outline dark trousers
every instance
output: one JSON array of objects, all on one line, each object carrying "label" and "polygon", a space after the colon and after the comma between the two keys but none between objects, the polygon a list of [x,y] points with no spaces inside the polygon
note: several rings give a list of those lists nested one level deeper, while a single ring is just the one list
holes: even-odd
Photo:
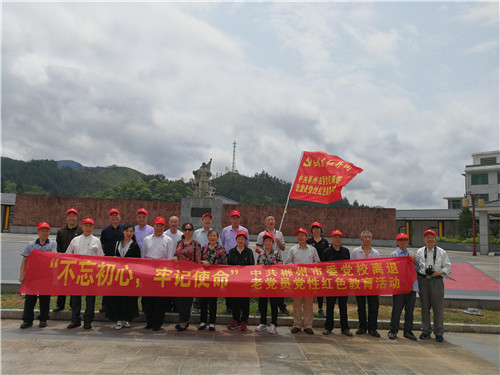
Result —
[{"label": "dark trousers", "polygon": [[277,297],[278,303],[278,308],[281,309],[285,309],[286,307],[285,301],[284,297]]},{"label": "dark trousers", "polygon": [[193,304],[193,297],[174,297],[174,302],[178,312],[179,312],[179,323],[184,323],[189,322],[189,318],[191,317],[191,307]]},{"label": "dark trousers", "polygon": [[347,305],[348,297],[346,296],[341,296],[337,297],[335,296],[333,297],[326,297],[326,310],[325,330],[333,331],[334,327],[334,309],[336,301],[338,300],[339,310],[340,316],[341,330],[349,330],[348,321]]},{"label": "dark trousers", "polygon": [[165,318],[165,297],[142,297],[142,301],[143,309],[145,312],[147,324],[153,328],[161,328]]},{"label": "dark trousers", "polygon": [[[359,325],[359,328],[365,330],[372,331],[377,329],[377,325],[379,305],[379,296],[356,296]],[[368,303],[368,320],[366,313],[366,303]]]},{"label": "dark trousers", "polygon": [[41,296],[33,295],[25,295],[25,299],[23,312],[22,319],[25,322],[33,322],[34,318],[34,309],[38,298],[39,300],[40,314],[37,318],[41,321],[47,321],[49,318],[50,299],[51,295],[39,295]]},{"label": "dark trousers", "polygon": [[200,300],[200,322],[203,323],[207,323],[208,314],[209,312],[210,317],[209,324],[215,324],[216,320],[217,310],[217,297],[201,297]]},{"label": "dark trousers", "polygon": [[64,296],[58,296],[57,299],[56,306],[63,310],[65,309],[66,297],[66,296],[62,295]]},{"label": "dark trousers", "polygon": [[421,305],[422,327],[422,333],[431,334],[430,310],[432,307],[434,318],[434,331],[435,335],[443,335],[444,331],[444,283],[442,277],[427,278],[419,275],[418,280],[420,301]]},{"label": "dark trousers", "polygon": [[280,298],[266,297],[260,297],[258,301],[259,310],[261,315],[260,319],[260,323],[263,324],[267,324],[267,313],[268,299],[271,307],[271,324],[273,324],[277,327],[278,310],[278,306]]},{"label": "dark trousers", "polygon": [[248,322],[249,312],[250,298],[245,297],[233,298],[228,298],[232,311],[233,320],[240,322],[245,321],[243,322]]},{"label": "dark trousers", "polygon": [[399,328],[400,319],[403,307],[405,311],[404,322],[404,332],[411,332],[413,329],[413,316],[416,299],[416,291],[412,291],[411,293],[407,294],[393,295],[393,304],[391,316],[391,330],[397,332],[398,332]]},{"label": "dark trousers", "polygon": [[[81,315],[80,317],[82,300],[81,299],[82,296],[71,296],[70,301],[72,313],[72,322],[81,322]],[[94,320],[95,308],[95,304],[96,296],[86,296],[86,307],[83,316],[84,322],[91,322]]]},{"label": "dark trousers", "polygon": [[200,309],[201,305],[200,307],[200,297],[193,297],[192,305],[193,309]]},{"label": "dark trousers", "polygon": [[318,310],[319,309],[323,309],[323,297],[317,297]]}]

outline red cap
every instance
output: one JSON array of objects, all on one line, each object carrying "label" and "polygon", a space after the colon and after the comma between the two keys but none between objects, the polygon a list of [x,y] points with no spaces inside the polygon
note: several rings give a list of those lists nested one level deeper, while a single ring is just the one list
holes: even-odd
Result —
[{"label": "red cap", "polygon": [[242,235],[246,237],[245,238],[249,239],[248,238],[248,237],[247,233],[243,230],[241,230],[237,232],[236,237],[237,238]]},{"label": "red cap", "polygon": [[90,224],[94,225],[94,220],[90,218],[86,218],[82,220],[82,225],[86,224]]},{"label": "red cap", "polygon": [[142,214],[148,215],[148,211],[144,208],[140,208],[137,212],[136,215],[140,214],[138,213],[144,213]]},{"label": "red cap", "polygon": [[396,238],[396,240],[399,240],[404,239],[409,240],[409,236],[407,234],[403,233],[399,233]]},{"label": "red cap", "polygon": [[436,236],[436,232],[430,229],[426,230],[424,233],[424,237],[429,234],[434,235],[432,236]]},{"label": "red cap", "polygon": [[311,224],[311,229],[314,227],[322,228],[322,225],[318,222],[316,221]]},{"label": "red cap", "polygon": [[73,213],[77,215],[78,215],[78,211],[76,209],[72,208],[71,208],[66,211],[66,215],[70,214],[68,213]]},{"label": "red cap", "polygon": [[268,232],[266,232],[263,236],[263,240],[266,240],[264,239],[269,238],[273,240],[274,242],[274,237],[272,233]]},{"label": "red cap", "polygon": [[332,237],[336,235],[343,237],[343,236],[342,232],[338,230],[334,230],[333,232],[332,230],[331,237]]},{"label": "red cap", "polygon": [[118,214],[120,214],[119,210],[115,208],[111,208],[113,209],[110,209],[108,215],[111,215],[115,213]]},{"label": "red cap", "polygon": [[203,220],[205,217],[210,217],[210,219],[213,219],[212,215],[209,213],[205,213],[202,217]]},{"label": "red cap", "polygon": [[161,224],[166,224],[166,219],[163,217],[159,216],[154,219],[154,224],[160,223]]},{"label": "red cap", "polygon": [[44,228],[49,229],[50,229],[50,225],[46,222],[40,222],[37,227],[37,231],[38,231]]},{"label": "red cap", "polygon": [[241,215],[239,211],[237,210],[233,210],[232,212],[231,210],[230,217],[236,216],[241,217]]},{"label": "red cap", "polygon": [[307,230],[303,229],[304,228],[300,228],[294,231],[295,235],[299,235],[297,234],[302,233],[306,234],[307,237],[308,235],[308,234]]}]

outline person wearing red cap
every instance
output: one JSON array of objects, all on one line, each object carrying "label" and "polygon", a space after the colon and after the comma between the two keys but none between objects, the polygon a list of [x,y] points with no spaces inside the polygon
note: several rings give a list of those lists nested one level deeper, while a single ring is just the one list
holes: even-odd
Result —
[{"label": "person wearing red cap", "polygon": [[[71,242],[66,251],[67,254],[91,255],[96,256],[104,256],[100,240],[92,234],[94,227],[94,220],[90,218],[86,218],[82,220],[82,235],[75,237]],[[81,296],[71,296],[70,302],[72,313],[71,323],[66,327],[69,329],[75,328],[81,326]],[[84,329],[89,329],[93,328],[91,324],[94,318],[95,311],[95,304],[96,296],[86,296],[86,307],[83,315],[84,321]]]},{"label": "person wearing red cap", "polygon": [[[311,224],[311,229],[312,235],[307,239],[307,244],[312,245],[317,251],[319,257],[322,262],[324,261],[324,251],[330,246],[327,240],[323,238],[322,233],[322,225],[316,221]],[[322,295],[317,297],[318,309],[318,315],[321,317],[326,318],[326,314],[324,313],[323,306],[323,299]]]},{"label": "person wearing red cap", "polygon": [[249,244],[248,237],[248,230],[244,227],[240,225],[241,221],[241,213],[237,210],[233,210],[230,214],[231,225],[227,226],[222,230],[221,237],[221,241],[223,246],[226,250],[227,254],[232,248],[236,247],[237,243],[236,239],[238,231],[242,231],[246,232],[247,241],[244,243],[247,248]]},{"label": "person wearing red cap", "polygon": [[[404,337],[414,341],[418,340],[413,333],[413,316],[416,299],[416,294],[418,290],[418,281],[416,280],[413,285],[411,293],[403,294],[393,295],[393,303],[391,317],[391,324],[390,322],[391,329],[388,333],[388,338],[392,340],[396,339],[399,328],[401,314],[404,307],[405,310]],[[409,256],[413,262],[415,267],[415,272],[418,270],[419,264],[412,252],[408,251],[407,247],[409,243],[409,237],[404,233],[399,233],[396,238],[396,242],[399,248],[392,252],[390,256],[392,257]]]},{"label": "person wearing red cap", "polygon": [[[269,334],[277,334],[276,330],[278,314],[278,304],[280,298],[274,297],[260,297],[258,301],[259,310],[261,314],[260,321],[260,325],[254,330],[259,331],[263,331],[267,330],[267,311],[268,299],[271,306],[271,322],[269,328]],[[273,248],[274,242],[274,237],[272,233],[268,232],[263,235],[263,243],[264,247],[263,252],[258,255],[257,260],[257,264],[268,265],[274,265],[283,263],[281,252]]]},{"label": "person wearing red cap", "polygon": [[[255,261],[253,251],[246,246],[246,242],[248,241],[248,235],[246,231],[241,230],[236,233],[237,245],[228,252],[227,259],[227,265],[240,266],[255,265]],[[225,298],[230,300],[230,304],[232,311],[233,321],[228,328],[232,330],[239,328],[243,331],[247,331],[247,326],[249,315],[250,298],[246,297],[235,297],[231,298]]]},{"label": "person wearing red cap", "polygon": [[[380,337],[380,333],[377,331],[379,304],[379,295],[371,295],[369,296],[356,296],[358,315],[359,326],[356,332],[357,335],[365,334],[368,330],[369,334],[375,337]],[[375,249],[371,247],[373,236],[371,231],[364,230],[361,235],[362,246],[353,249],[351,258],[354,259],[380,258],[380,253]],[[366,313],[366,304],[368,304],[368,320]]]},{"label": "person wearing red cap", "polygon": [[[290,332],[294,334],[300,332],[303,327],[305,333],[310,334],[315,334],[312,328],[313,318],[313,297],[293,297],[293,327]],[[315,248],[307,243],[308,233],[306,229],[300,228],[295,231],[298,244],[290,248],[288,257],[285,263],[288,264],[303,264],[320,262],[320,259]]]},{"label": "person wearing red cap", "polygon": [[[347,336],[353,336],[348,325],[348,315],[347,306],[348,296],[328,296],[326,298],[327,312],[323,334],[330,334],[334,328],[334,309],[336,300],[338,300],[341,328],[341,333]],[[350,259],[350,254],[348,249],[342,245],[343,233],[338,230],[334,230],[331,234],[332,245],[325,250],[322,261],[326,262],[335,261],[344,261]]]},{"label": "person wearing red cap", "polygon": [[[245,247],[249,246],[248,234],[248,230],[244,227],[240,225],[241,221],[241,213],[237,210],[231,210],[230,217],[231,225],[227,226],[222,230],[221,235],[221,242],[226,251],[226,254],[229,254],[229,251],[237,246],[236,236],[239,231],[245,231],[247,239],[245,243]],[[226,298],[226,313],[231,313],[231,308],[230,303],[231,299]]]},{"label": "person wearing red cap", "polygon": [[[121,218],[120,215],[120,211],[116,208],[111,208],[108,213],[110,225],[102,229],[100,239],[105,256],[113,256],[116,242],[120,240],[123,232],[123,226],[120,222]],[[102,301],[102,306],[99,312],[104,314],[106,311],[108,296],[103,296]]]},{"label": "person wearing red cap", "polygon": [[[78,212],[75,208],[71,208],[66,211],[66,225],[58,230],[56,237],[57,247],[57,253],[65,253],[71,241],[71,240],[77,236],[82,234],[82,229],[78,226],[77,219]],[[66,296],[62,296],[58,296],[56,306],[53,310],[53,312],[57,312],[65,310]]]},{"label": "person wearing red cap", "polygon": [[[266,233],[270,233],[274,236],[273,250],[280,253],[285,250],[285,240],[282,232],[275,228],[275,219],[273,215],[267,214],[264,219],[265,230],[259,233],[257,238],[255,250],[257,254],[263,253],[263,237]],[[278,307],[282,314],[289,316],[290,314],[286,307],[285,301],[283,297],[278,297]]]},{"label": "person wearing red cap", "polygon": [[[143,242],[142,253],[142,258],[155,259],[172,259],[175,253],[175,246],[171,238],[164,233],[165,229],[166,221],[164,217],[159,216],[154,219],[154,233],[146,237]],[[159,331],[164,321],[167,299],[172,297],[148,297],[144,296],[142,299],[142,304],[147,323],[144,329],[152,329],[155,331]]]},{"label": "person wearing red cap", "polygon": [[142,244],[145,238],[153,233],[154,231],[153,227],[147,224],[148,216],[148,211],[144,208],[140,208],[136,214],[136,218],[137,224],[134,228],[134,235],[137,243],[140,249],[142,249]]},{"label": "person wearing red cap", "polygon": [[[207,245],[209,243],[208,236],[208,235],[213,228],[212,227],[213,216],[209,213],[205,213],[202,217],[201,221],[203,226],[203,227],[198,229],[194,231],[193,236],[194,239],[198,242],[199,242],[202,247]],[[221,243],[220,239],[218,242]]]},{"label": "person wearing red cap", "polygon": [[[50,229],[50,225],[46,222],[40,222],[37,227],[37,232],[38,238],[28,244],[21,254],[23,258],[21,264],[19,281],[23,284],[26,279],[25,269],[28,261],[28,257],[32,250],[37,250],[55,252],[57,251],[57,245],[55,241],[49,241]],[[38,298],[40,307],[39,323],[39,327],[42,328],[47,326],[47,320],[49,319],[50,299],[50,295],[25,295],[24,308],[22,318],[23,322],[19,328],[24,329],[33,326],[34,314],[34,309]]]},{"label": "person wearing red cap", "polygon": [[432,307],[434,318],[434,332],[437,342],[443,342],[444,324],[444,287],[443,276],[451,273],[451,263],[445,250],[436,246],[436,233],[430,229],[424,232],[424,242],[427,245],[417,250],[416,257],[420,265],[417,271],[419,292],[421,306],[422,322],[422,332],[419,339],[426,340],[431,338],[430,310]]}]

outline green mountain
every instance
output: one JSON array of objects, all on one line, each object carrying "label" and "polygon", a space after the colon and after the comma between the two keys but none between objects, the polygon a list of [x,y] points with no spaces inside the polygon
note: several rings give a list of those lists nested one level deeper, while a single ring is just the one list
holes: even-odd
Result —
[{"label": "green mountain", "polygon": [[83,197],[91,195],[113,186],[145,176],[144,174],[130,168],[114,166],[106,167],[75,167],[78,163],[71,166],[58,167],[58,162],[53,160],[32,160],[27,162],[1,157],[1,192],[8,192],[17,193]]}]

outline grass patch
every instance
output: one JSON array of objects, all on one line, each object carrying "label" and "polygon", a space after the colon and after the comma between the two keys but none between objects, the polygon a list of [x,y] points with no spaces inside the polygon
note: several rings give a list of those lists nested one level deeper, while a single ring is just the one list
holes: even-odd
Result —
[{"label": "grass patch", "polygon": [[[490,310],[480,310],[485,316],[476,316],[465,314],[462,309],[444,308],[445,323],[470,324],[500,325],[500,311]],[[22,309],[24,305],[24,296],[17,294],[1,294],[1,309]],[[389,321],[391,316],[392,306],[388,305],[380,305],[378,319]],[[250,311],[250,316],[257,316],[258,302],[258,298],[251,298]],[[354,304],[348,304],[348,313],[349,319],[357,319],[357,306]],[[218,314],[225,314],[226,307],[224,298],[218,298]],[[414,311],[414,322],[421,322],[421,311],[420,307],[416,307]],[[102,297],[97,295],[96,302],[96,310],[100,309],[102,305]],[[285,302],[289,311],[292,312],[292,298],[286,298]],[[50,310],[56,307],[56,296],[51,296]],[[319,318],[317,304],[314,302],[314,314],[315,318]],[[70,310],[69,303],[69,297],[67,297],[66,304],[66,310]],[[337,304],[334,315],[339,320],[338,308]],[[85,307],[85,299],[82,297],[82,312]],[[324,301],[323,309],[326,309],[326,301]],[[268,307],[268,314],[270,317],[270,307]],[[280,311],[279,316],[284,316]],[[401,317],[403,320],[404,312]],[[36,307],[38,309],[38,302]]]}]

